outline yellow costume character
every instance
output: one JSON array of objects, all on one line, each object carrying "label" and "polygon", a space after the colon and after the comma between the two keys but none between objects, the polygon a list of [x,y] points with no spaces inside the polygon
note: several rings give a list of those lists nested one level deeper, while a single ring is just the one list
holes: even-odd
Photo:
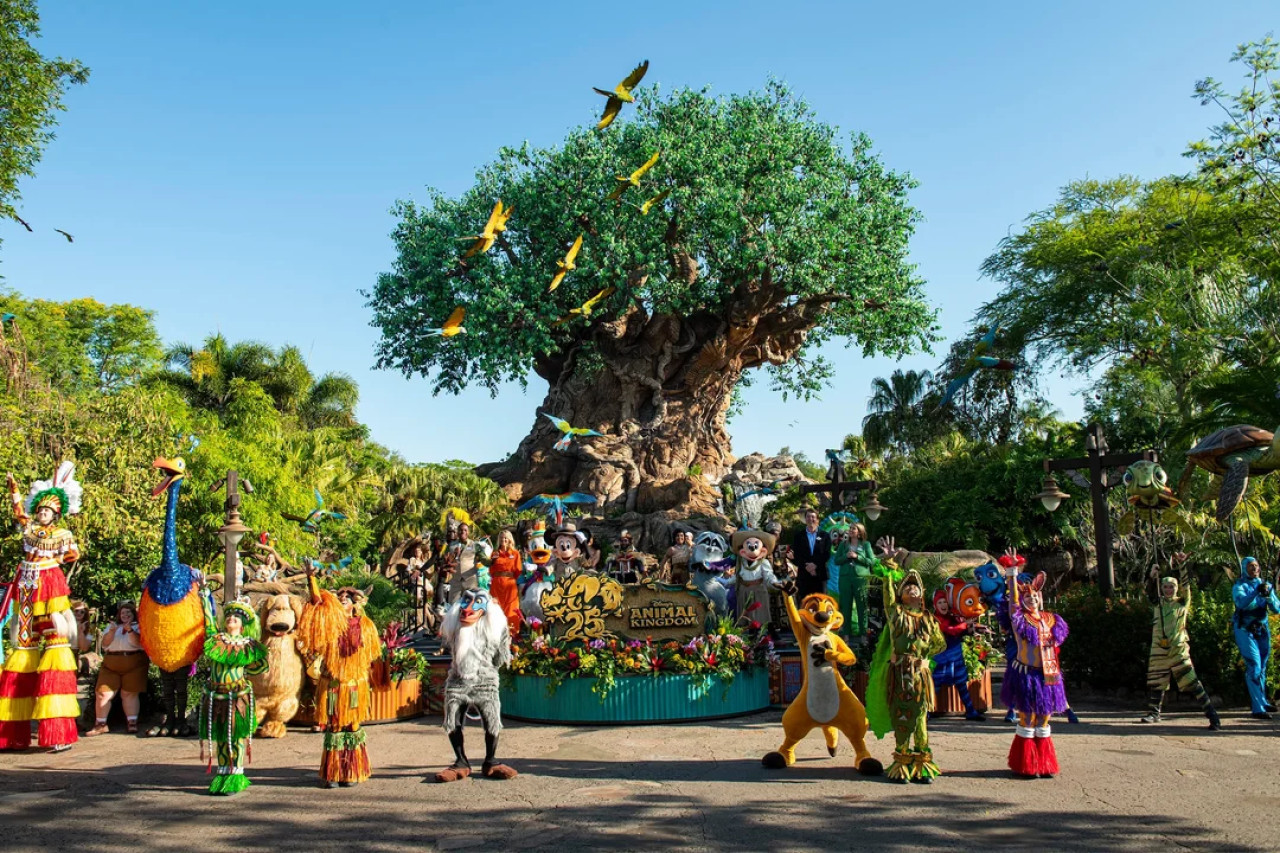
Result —
[{"label": "yellow costume character", "polygon": [[868,726],[864,707],[844,681],[835,665],[850,665],[856,662],[856,656],[836,633],[844,623],[836,601],[825,594],[816,593],[805,596],[799,611],[789,596],[785,600],[792,631],[804,650],[804,677],[802,689],[783,715],[784,741],[778,751],[768,753],[761,761],[768,768],[781,768],[794,764],[794,747],[815,728],[821,728],[830,754],[834,756],[839,733],[843,732],[855,748],[855,766],[863,775],[879,775],[883,769],[882,764],[871,756],[864,741]]}]

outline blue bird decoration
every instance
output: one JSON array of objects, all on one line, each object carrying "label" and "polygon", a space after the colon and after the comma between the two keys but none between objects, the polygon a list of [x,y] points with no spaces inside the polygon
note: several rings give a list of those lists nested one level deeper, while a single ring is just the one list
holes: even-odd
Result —
[{"label": "blue bird decoration", "polygon": [[994,346],[995,339],[1000,329],[999,325],[993,325],[977,343],[973,351],[963,366],[960,373],[948,383],[942,400],[937,409],[943,409],[980,369],[1012,370],[1016,368],[1015,363],[1007,360],[986,355]]},{"label": "blue bird decoration", "polygon": [[316,501],[316,506],[306,517],[282,513],[283,518],[300,523],[302,530],[309,533],[317,532],[319,524],[325,519],[345,520],[347,516],[343,513],[324,509],[324,500],[319,490],[313,490]]},{"label": "blue bird decoration", "polygon": [[540,494],[530,499],[517,507],[517,511],[525,511],[545,507],[548,517],[554,516],[556,526],[561,525],[566,506],[574,504],[596,504],[596,497],[582,493],[562,493],[560,494]]}]

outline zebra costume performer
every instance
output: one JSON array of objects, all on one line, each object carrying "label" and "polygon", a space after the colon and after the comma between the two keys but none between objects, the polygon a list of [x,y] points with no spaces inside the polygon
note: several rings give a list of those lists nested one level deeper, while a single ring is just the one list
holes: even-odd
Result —
[{"label": "zebra costume performer", "polygon": [[1171,676],[1178,690],[1191,693],[1200,703],[1213,731],[1221,728],[1220,720],[1204,687],[1195,672],[1190,653],[1187,623],[1192,597],[1190,584],[1180,585],[1178,579],[1170,576],[1159,579],[1159,601],[1153,608],[1152,640],[1148,666],[1149,712],[1139,720],[1147,724],[1160,721],[1163,701]]},{"label": "zebra costume performer", "polygon": [[509,626],[501,607],[491,600],[487,589],[463,590],[460,599],[451,605],[445,616],[442,631],[443,642],[453,655],[445,685],[444,726],[455,754],[455,762],[435,775],[436,782],[458,781],[471,775],[472,769],[464,749],[464,716],[470,707],[479,713],[484,728],[486,749],[482,772],[486,778],[503,780],[513,778],[518,774],[513,768],[497,762],[495,756],[502,726],[499,693],[499,669],[511,660]]}]

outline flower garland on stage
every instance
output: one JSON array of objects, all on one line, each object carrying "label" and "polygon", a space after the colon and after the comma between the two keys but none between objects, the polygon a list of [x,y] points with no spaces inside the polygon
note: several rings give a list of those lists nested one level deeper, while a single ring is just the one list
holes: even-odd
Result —
[{"label": "flower garland on stage", "polygon": [[739,672],[775,663],[777,658],[772,641],[760,623],[754,621],[745,627],[736,627],[730,619],[721,620],[713,633],[696,636],[687,641],[668,640],[603,638],[584,641],[555,638],[546,633],[544,623],[535,619],[528,623],[531,630],[527,636],[512,646],[512,661],[502,674],[506,680],[522,675],[538,676],[549,679],[552,692],[568,678],[595,678],[592,690],[603,698],[613,690],[618,677],[688,675],[700,680],[715,676],[728,685]]}]

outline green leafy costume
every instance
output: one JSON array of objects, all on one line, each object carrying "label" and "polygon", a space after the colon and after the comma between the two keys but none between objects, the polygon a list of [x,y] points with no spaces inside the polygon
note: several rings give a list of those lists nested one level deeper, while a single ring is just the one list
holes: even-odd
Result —
[{"label": "green leafy costume", "polygon": [[[217,759],[216,772],[208,790],[213,795],[230,795],[246,789],[251,784],[242,769],[251,757],[251,742],[256,723],[253,689],[248,677],[266,672],[268,668],[267,650],[257,639],[257,617],[248,605],[232,601],[224,606],[224,631],[216,631],[212,600],[206,593],[202,598],[206,638],[203,653],[209,667],[209,676],[201,705],[199,728],[202,758],[207,757],[211,771],[215,754]],[[225,620],[228,615],[240,616],[243,627],[239,635],[225,631]]]},{"label": "green leafy costume", "polygon": [[[870,672],[867,693],[867,715],[869,725],[879,739],[893,729],[896,745],[893,762],[887,770],[888,777],[903,782],[917,781],[929,783],[940,774],[928,744],[927,715],[934,707],[934,694],[930,659],[945,647],[944,637],[935,619],[922,604],[917,608],[909,608],[900,602],[894,585],[896,572],[877,562],[874,570],[882,579],[886,624],[880,635]],[[903,586],[913,583],[923,589],[923,583],[916,572],[910,570],[902,580]]]}]

